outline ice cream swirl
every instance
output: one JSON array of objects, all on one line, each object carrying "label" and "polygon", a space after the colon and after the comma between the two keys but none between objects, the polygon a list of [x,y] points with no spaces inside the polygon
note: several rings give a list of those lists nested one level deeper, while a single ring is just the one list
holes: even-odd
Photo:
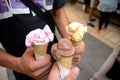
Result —
[{"label": "ice cream swirl", "polygon": [[66,25],[66,30],[70,40],[77,41],[83,40],[82,39],[84,35],[87,31],[87,27],[84,26],[84,25],[77,22],[72,22],[72,23],[67,26]]},{"label": "ice cream swirl", "polygon": [[48,25],[45,25],[44,29],[40,29],[40,28],[34,30],[27,34],[26,38],[25,43],[27,47],[34,45],[43,45],[49,42],[53,41],[54,37],[54,35],[50,29]]}]

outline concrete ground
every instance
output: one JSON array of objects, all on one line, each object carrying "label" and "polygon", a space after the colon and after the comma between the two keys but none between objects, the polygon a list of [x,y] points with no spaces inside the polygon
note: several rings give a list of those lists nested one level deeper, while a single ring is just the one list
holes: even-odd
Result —
[{"label": "concrete ground", "polygon": [[[102,31],[99,33],[96,31],[98,27],[98,18],[95,19],[97,19],[93,24],[96,26],[93,28],[86,25],[88,17],[88,13],[85,13],[83,9],[84,8],[83,4],[77,3],[77,4],[73,6],[69,5],[66,5],[65,8],[66,13],[70,22],[76,21],[81,23],[87,26],[88,28],[88,32],[85,36],[83,40],[85,42],[86,46],[84,55],[83,55],[81,60],[79,64],[75,66],[77,66],[80,67],[81,71],[81,73],[79,75],[77,80],[87,80],[96,72],[97,72],[107,58],[111,53],[113,49],[116,45],[120,44],[120,26],[116,26],[116,25],[110,23],[107,30],[106,31]],[[15,80],[13,75],[11,74],[11,70],[7,69],[3,67],[0,67],[0,80]],[[57,34],[60,39],[59,33],[57,33]]]}]

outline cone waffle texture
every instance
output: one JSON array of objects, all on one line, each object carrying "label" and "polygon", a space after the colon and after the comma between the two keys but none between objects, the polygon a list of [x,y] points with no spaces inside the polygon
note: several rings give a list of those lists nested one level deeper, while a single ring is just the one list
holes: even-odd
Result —
[{"label": "cone waffle texture", "polygon": [[65,80],[65,78],[68,74],[72,65],[72,58],[74,57],[70,56],[72,57],[63,57],[58,60],[58,65],[60,73],[61,79],[61,80]]},{"label": "cone waffle texture", "polygon": [[81,41],[75,41],[71,40],[72,43],[74,47],[75,47],[79,46]]},{"label": "cone waffle texture", "polygon": [[36,45],[32,46],[34,47],[34,50],[35,54],[36,54],[40,56],[45,56],[47,49],[48,43],[44,45]]},{"label": "cone waffle texture", "polygon": [[57,63],[60,63],[64,68],[69,69],[71,68],[72,62],[72,58],[74,57],[70,56],[72,57],[63,57],[57,61],[59,62]]}]

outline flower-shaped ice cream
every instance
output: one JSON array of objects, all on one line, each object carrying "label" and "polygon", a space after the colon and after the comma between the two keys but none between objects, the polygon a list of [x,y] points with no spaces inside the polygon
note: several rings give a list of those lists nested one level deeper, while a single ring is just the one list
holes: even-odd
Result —
[{"label": "flower-shaped ice cream", "polygon": [[30,32],[26,37],[25,43],[27,47],[34,45],[43,45],[49,42],[53,41],[54,37],[54,35],[51,31],[48,25],[45,25],[44,29],[37,29]]},{"label": "flower-shaped ice cream", "polygon": [[54,37],[54,36],[50,29],[48,25],[45,25],[44,29],[37,29],[30,32],[26,37],[25,43],[27,47],[33,46],[34,48],[35,58],[38,59],[44,58],[45,54],[46,54],[47,48],[49,42],[53,41]]}]

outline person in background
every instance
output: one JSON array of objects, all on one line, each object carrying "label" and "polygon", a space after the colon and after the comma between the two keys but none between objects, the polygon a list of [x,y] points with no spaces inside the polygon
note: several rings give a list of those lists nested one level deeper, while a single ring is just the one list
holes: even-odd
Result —
[{"label": "person in background", "polygon": [[69,4],[70,3],[72,5],[73,5],[79,0],[67,0]]},{"label": "person in background", "polygon": [[[1,24],[0,31],[0,41],[5,50],[4,51],[1,47],[0,52],[0,66],[3,66],[12,69],[14,73],[16,80],[39,80],[43,78],[48,75],[52,65],[54,62],[53,58],[49,55],[51,55],[51,47],[56,41],[57,43],[56,35],[54,35],[54,39],[53,42],[49,43],[47,52],[48,54],[43,59],[39,60],[35,60],[34,55],[34,49],[31,47],[27,48],[25,45],[25,38],[28,33],[33,30],[37,28],[44,28],[45,25],[49,25],[52,32],[55,34],[55,25],[63,38],[67,38],[67,35],[65,29],[65,25],[66,27],[69,23],[69,22],[66,15],[64,10],[64,6],[66,2],[66,0],[34,0],[33,2],[42,10],[45,15],[41,17],[47,20],[45,21],[42,20],[44,19],[39,18],[38,15],[37,15],[23,3],[21,1],[9,0],[9,3],[8,0],[2,0],[0,3],[5,4],[8,10],[5,10],[0,13],[0,26]],[[83,54],[85,45],[84,42],[81,42],[80,47],[80,49],[75,52],[78,53],[74,55],[78,55],[74,57],[76,62],[79,62],[81,55]],[[50,12],[48,15],[47,12],[50,11]],[[52,58],[52,62],[51,64],[51,60]],[[53,13],[53,14],[51,13],[52,11]],[[54,19],[51,18],[55,17],[54,18]],[[44,17],[46,16],[47,18]],[[33,0],[29,0],[31,1]]]},{"label": "person in background", "polygon": [[99,28],[98,26],[98,32],[100,32],[102,28],[103,24],[104,24],[104,25],[103,29],[106,30],[110,21],[110,16],[112,12],[116,11],[118,4],[118,0],[99,0],[99,4],[98,4],[97,8],[100,12],[99,25],[98,24]]},{"label": "person in background", "polygon": [[97,0],[90,0],[90,6],[88,19],[87,25],[91,27],[95,27],[94,26],[92,22],[93,21],[97,20],[93,17],[94,11],[96,8],[98,3]]}]

